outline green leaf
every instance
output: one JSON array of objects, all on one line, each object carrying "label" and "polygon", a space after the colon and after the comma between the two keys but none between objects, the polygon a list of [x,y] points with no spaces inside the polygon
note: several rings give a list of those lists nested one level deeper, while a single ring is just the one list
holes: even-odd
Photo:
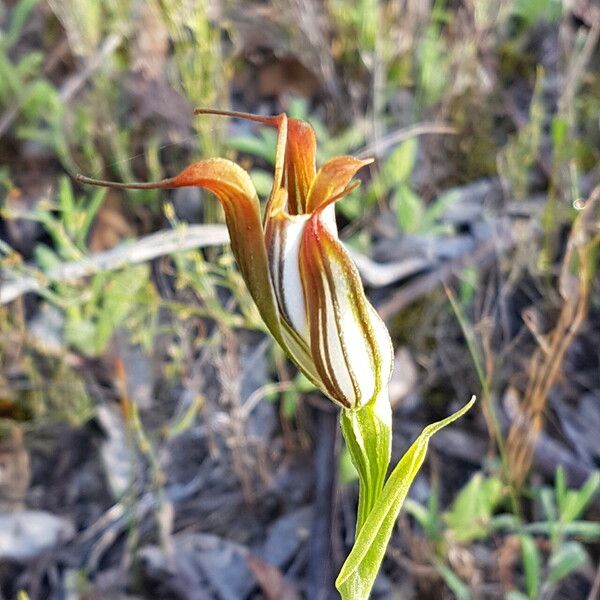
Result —
[{"label": "green leaf", "polygon": [[35,7],[39,0],[21,0],[12,10],[11,20],[9,28],[5,35],[2,45],[5,50],[11,49],[18,40],[31,10]]},{"label": "green leaf", "polygon": [[457,600],[472,600],[473,597],[468,587],[453,570],[439,561],[436,565],[438,571]]},{"label": "green leaf", "polygon": [[442,217],[446,210],[460,199],[461,193],[454,189],[444,193],[441,195],[427,207],[423,219],[423,228],[427,230],[433,227],[438,220]]},{"label": "green leaf", "polygon": [[100,188],[93,192],[89,201],[85,208],[79,229],[76,233],[76,242],[78,247],[82,250],[84,250],[88,234],[92,224],[101,206],[107,191],[105,188]]},{"label": "green leaf", "polygon": [[[580,516],[596,494],[600,488],[600,472],[595,472],[590,476],[585,484],[578,490],[570,490],[566,491],[566,483],[565,488],[562,494],[562,499],[559,503],[560,509],[560,517],[563,523],[570,523]],[[557,482],[558,480],[558,471],[557,473]]]},{"label": "green leaf", "polygon": [[552,555],[549,561],[550,573],[548,579],[550,583],[555,583],[567,576],[581,566],[589,559],[585,549],[581,543],[573,541],[563,543]]},{"label": "green leaf", "polygon": [[239,152],[253,156],[262,159],[270,165],[274,164],[275,159],[276,137],[276,132],[262,129],[257,135],[242,135],[230,137],[227,141],[227,145]]},{"label": "green leaf", "polygon": [[427,537],[430,541],[437,542],[441,536],[442,526],[439,510],[439,492],[436,486],[432,486],[426,507],[421,505],[410,498],[406,498],[404,504],[404,510],[414,518],[424,530]]},{"label": "green leaf", "polygon": [[418,148],[418,141],[416,137],[412,137],[402,143],[391,153],[384,166],[382,174],[385,182],[389,188],[394,187],[400,184],[408,183],[413,171],[416,160]]},{"label": "green leaf", "polygon": [[273,185],[273,176],[265,170],[261,169],[253,169],[250,171],[250,175],[259,197],[267,197],[269,194]]},{"label": "green leaf", "polygon": [[113,275],[104,287],[102,301],[98,315],[96,326],[95,347],[98,354],[104,351],[114,332],[115,328],[119,326],[137,305],[139,292],[148,281],[150,270],[148,264],[141,264],[131,266]]},{"label": "green leaf", "polygon": [[73,189],[69,178],[62,176],[59,180],[58,202],[60,208],[65,229],[71,234],[74,233],[76,220],[75,215],[75,201],[73,193]]},{"label": "green leaf", "polygon": [[417,474],[425,458],[429,440],[437,432],[465,414],[474,404],[475,396],[460,410],[443,420],[432,424],[425,428],[396,466],[358,533],[354,546],[344,564],[336,581],[336,586],[344,600],[366,600],[374,583],[396,520],[412,482]]},{"label": "green leaf", "polygon": [[566,119],[559,116],[552,117],[551,126],[551,134],[553,150],[556,153],[560,153],[562,147],[568,143],[568,123]]},{"label": "green leaf", "polygon": [[555,480],[555,491],[556,503],[560,514],[563,512],[567,496],[567,490],[565,470],[562,466],[559,466],[556,471]]},{"label": "green leaf", "polygon": [[419,91],[422,96],[422,101],[426,106],[430,106],[440,100],[448,82],[449,68],[448,54],[446,51],[444,39],[440,32],[440,26],[436,23],[431,23],[427,28],[418,49],[418,56],[420,68],[419,87]]},{"label": "green leaf", "polygon": [[544,21],[550,23],[557,21],[561,16],[563,8],[561,0],[516,0],[513,9],[515,15],[523,19],[527,26],[531,27],[539,21]]},{"label": "green leaf", "polygon": [[42,270],[47,271],[62,264],[60,258],[48,245],[41,243],[35,246],[34,252],[35,260]]},{"label": "green leaf", "polygon": [[573,521],[562,525],[554,521],[545,521],[541,522],[536,522],[525,525],[523,529],[528,533],[536,535],[540,535],[555,536],[560,527],[560,533],[565,536],[576,536],[591,541],[600,539],[600,523],[587,521]]},{"label": "green leaf", "polygon": [[409,233],[417,233],[421,228],[423,222],[424,210],[423,201],[408,185],[404,184],[397,188],[395,199],[398,223],[402,231]]},{"label": "green leaf", "polygon": [[520,538],[526,588],[528,596],[531,600],[536,600],[538,596],[541,577],[541,560],[539,550],[535,541],[531,536],[523,535]]},{"label": "green leaf", "polygon": [[558,521],[558,513],[555,501],[553,496],[551,490],[547,488],[543,488],[540,492],[540,500],[544,514],[547,520],[552,521]]},{"label": "green leaf", "polygon": [[485,478],[482,473],[476,473],[458,494],[450,509],[445,515],[445,519],[452,532],[455,539],[459,542],[467,543],[477,539],[484,539],[489,533],[488,527],[491,521],[492,514],[502,497],[502,482],[496,477]]}]

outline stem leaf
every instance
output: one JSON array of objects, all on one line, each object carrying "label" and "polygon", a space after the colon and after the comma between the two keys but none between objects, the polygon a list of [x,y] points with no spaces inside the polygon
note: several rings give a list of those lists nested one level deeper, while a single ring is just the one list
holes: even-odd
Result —
[{"label": "stem leaf", "polygon": [[396,520],[411,485],[425,458],[429,440],[434,434],[465,414],[475,404],[474,396],[465,406],[447,418],[427,426],[411,446],[394,469],[357,535],[355,543],[336,580],[336,586],[344,600],[366,600],[374,583]]}]

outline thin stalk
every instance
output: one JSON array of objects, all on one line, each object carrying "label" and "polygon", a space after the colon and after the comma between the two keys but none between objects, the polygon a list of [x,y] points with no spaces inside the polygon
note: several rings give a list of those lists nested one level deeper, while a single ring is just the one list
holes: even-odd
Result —
[{"label": "thin stalk", "polygon": [[444,288],[450,303],[463,334],[482,389],[483,403],[488,415],[488,425],[491,429],[499,452],[505,482],[509,487],[509,493],[513,512],[521,521],[521,513],[520,504],[510,476],[509,463],[501,427],[495,404],[492,400],[489,383],[484,371],[473,335],[472,331],[464,314],[451,289],[445,284]]}]

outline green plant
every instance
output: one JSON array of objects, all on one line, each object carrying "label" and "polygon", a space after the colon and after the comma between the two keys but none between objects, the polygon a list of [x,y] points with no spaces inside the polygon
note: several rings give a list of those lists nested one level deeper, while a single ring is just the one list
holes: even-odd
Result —
[{"label": "green plant", "polygon": [[508,182],[515,197],[519,199],[525,198],[530,186],[530,172],[537,159],[542,138],[542,131],[546,112],[543,99],[544,70],[540,66],[537,73],[535,85],[529,109],[529,120],[510,140],[500,154],[498,164],[498,169],[500,173]]},{"label": "green plant", "polygon": [[[434,489],[425,507],[411,499],[406,500],[406,510],[422,528],[432,547],[432,562],[445,581],[458,597],[472,597],[467,587],[445,562],[448,544],[468,545],[477,540],[483,541],[496,534],[517,535],[520,543],[524,591],[512,590],[508,596],[514,600],[526,598],[533,600],[547,596],[553,586],[587,563],[590,555],[581,541],[595,541],[600,539],[600,524],[582,518],[583,513],[600,490],[600,473],[595,472],[579,490],[567,489],[564,468],[558,467],[556,474],[554,489],[545,487],[532,491],[545,519],[524,524],[514,513],[498,512],[507,499],[507,491],[497,477],[476,473],[459,492],[450,506],[442,515],[439,510],[437,495]],[[547,537],[550,544],[547,556],[543,555],[538,542],[539,537]]]},{"label": "green plant", "polygon": [[[520,539],[527,597],[531,599],[547,597],[553,586],[590,561],[588,552],[581,540],[596,541],[600,539],[600,524],[582,519],[582,515],[600,490],[600,472],[595,472],[579,490],[567,489],[565,470],[561,465],[556,472],[554,490],[544,487],[537,491],[536,496],[545,519],[522,525]],[[550,550],[547,562],[542,561],[541,553],[535,539],[539,536],[549,537]]]},{"label": "green plant", "polygon": [[539,21],[555,22],[560,19],[563,9],[563,3],[559,0],[515,0],[512,6],[512,13],[514,17],[523,21],[524,25],[529,28],[533,26]]},{"label": "green plant", "polygon": [[487,537],[494,512],[504,497],[502,482],[497,477],[484,477],[482,473],[476,473],[462,489],[455,498],[450,508],[444,515],[444,519],[455,540],[460,543],[466,543]]}]

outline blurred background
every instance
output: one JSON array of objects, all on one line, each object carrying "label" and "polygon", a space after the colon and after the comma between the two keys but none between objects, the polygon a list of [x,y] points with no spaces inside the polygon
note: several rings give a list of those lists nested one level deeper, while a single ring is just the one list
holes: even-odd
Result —
[{"label": "blurred background", "polygon": [[310,121],[317,133],[319,162],[342,153],[377,159],[361,173],[362,186],[337,206],[340,236],[351,249],[372,301],[391,331],[397,358],[392,384],[395,462],[426,423],[449,414],[477,393],[478,405],[464,418],[437,436],[396,527],[373,599],[590,599],[599,598],[600,508],[600,280],[598,276],[600,153],[600,5],[590,0],[277,0],[271,3],[191,0],[5,0],[0,6],[0,599],[142,598],[212,600],[331,598],[331,581],[353,542],[357,478],[339,438],[336,410],[304,381],[266,335],[232,258],[217,201],[198,189],[126,192],[79,186],[75,173],[118,181],[151,181],[175,174],[194,159],[227,156],[248,169],[262,198],[270,191],[276,132],[239,120],[191,114],[194,106],[239,110],[267,115],[281,112]]}]

